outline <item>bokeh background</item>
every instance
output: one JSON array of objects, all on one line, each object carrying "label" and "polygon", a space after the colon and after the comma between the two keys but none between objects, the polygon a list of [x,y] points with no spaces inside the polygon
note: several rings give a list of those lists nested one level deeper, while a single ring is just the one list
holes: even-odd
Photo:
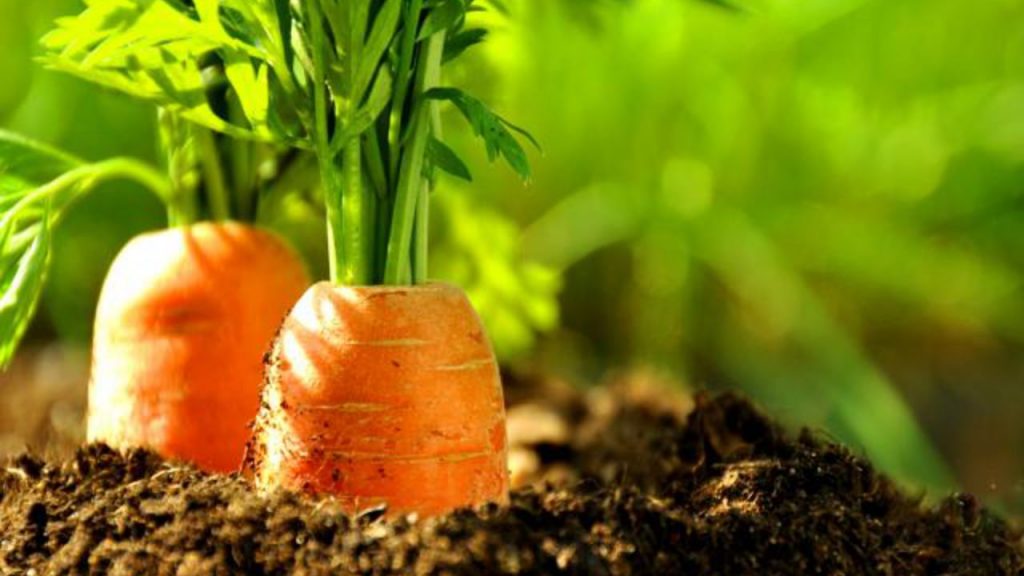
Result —
[{"label": "bokeh background", "polygon": [[[444,128],[473,168],[473,184],[443,181],[436,196],[433,273],[468,287],[511,373],[541,375],[588,387],[621,373],[643,374],[685,389],[740,389],[789,425],[808,425],[852,445],[907,485],[940,492],[960,487],[1013,514],[1024,513],[1024,2],[1014,0],[735,0],[505,0],[508,14],[480,15],[492,29],[491,41],[447,73],[449,82],[467,85],[540,140],[544,154],[533,154],[534,178],[525,186],[506,168],[488,166],[465,126],[450,115]],[[18,399],[64,389],[83,390],[93,307],[108,264],[128,237],[164,223],[160,204],[131,185],[110,184],[78,205],[60,228],[46,298],[18,363],[0,379],[0,393]],[[43,69],[33,62],[38,39],[57,17],[80,10],[79,0],[0,0],[0,125],[94,159],[123,155],[155,160],[154,112],[149,106]],[[314,270],[324,270],[320,230],[296,221],[278,226],[303,248]],[[39,426],[74,428],[80,420],[80,394],[40,417]],[[0,413],[0,451],[19,449],[19,437]]]}]

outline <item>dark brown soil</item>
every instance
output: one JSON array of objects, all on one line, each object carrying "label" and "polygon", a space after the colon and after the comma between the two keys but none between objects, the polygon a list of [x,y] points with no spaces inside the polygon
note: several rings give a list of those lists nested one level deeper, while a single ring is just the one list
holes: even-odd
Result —
[{"label": "dark brown soil", "polygon": [[387,521],[375,510],[353,519],[342,515],[331,502],[284,493],[261,497],[240,477],[207,475],[138,450],[123,455],[95,444],[62,461],[47,462],[28,455],[8,461],[0,472],[0,572],[50,574],[268,574],[407,573],[482,574],[558,573],[599,574],[958,574],[971,575],[1024,574],[1021,538],[967,495],[956,495],[931,508],[899,491],[867,462],[806,432],[791,438],[742,399],[732,395],[698,397],[687,415],[683,400],[665,401],[666,394],[621,387],[587,396],[561,391],[540,396],[514,391],[513,425],[526,431],[514,453],[521,480],[536,482],[515,491],[509,510],[463,511],[440,519]]}]

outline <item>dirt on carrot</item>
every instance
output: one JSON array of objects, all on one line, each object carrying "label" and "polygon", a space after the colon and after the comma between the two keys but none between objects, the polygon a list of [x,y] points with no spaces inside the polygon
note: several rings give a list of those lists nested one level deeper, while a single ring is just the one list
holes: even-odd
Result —
[{"label": "dirt on carrot", "polygon": [[0,572],[147,574],[409,574],[955,574],[1019,574],[1024,567],[1020,535],[968,495],[955,495],[932,507],[900,491],[863,459],[806,431],[792,437],[737,395],[699,396],[694,401],[630,383],[583,395],[565,387],[526,386],[521,382],[509,385],[510,440],[521,486],[513,490],[510,508],[466,511],[427,520],[386,519],[379,509],[354,518],[345,515],[337,501],[281,492],[260,497],[242,477],[205,474],[139,450],[120,454],[100,445],[87,446],[65,459],[45,460],[25,455],[8,460],[0,474]]}]

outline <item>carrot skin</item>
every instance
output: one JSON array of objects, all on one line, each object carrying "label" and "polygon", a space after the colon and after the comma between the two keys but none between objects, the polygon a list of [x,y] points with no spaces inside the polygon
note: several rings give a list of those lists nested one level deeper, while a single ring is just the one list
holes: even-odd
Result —
[{"label": "carrot skin", "polygon": [[504,403],[496,361],[477,315],[460,289],[442,283],[407,287],[343,287],[321,282],[308,290],[286,319],[269,355],[263,401],[255,430],[256,482],[265,490],[281,487],[335,495],[351,512],[386,503],[391,514],[414,512],[431,516],[465,506],[508,502],[508,479]]},{"label": "carrot skin", "polygon": [[238,223],[202,223],[139,236],[126,245],[114,262],[104,284],[96,316],[86,432],[90,441],[104,441],[116,447],[149,446],[165,456],[190,461],[209,471],[227,472],[239,469],[249,434],[249,425],[258,410],[263,355],[288,308],[310,283],[299,257],[274,234]]}]

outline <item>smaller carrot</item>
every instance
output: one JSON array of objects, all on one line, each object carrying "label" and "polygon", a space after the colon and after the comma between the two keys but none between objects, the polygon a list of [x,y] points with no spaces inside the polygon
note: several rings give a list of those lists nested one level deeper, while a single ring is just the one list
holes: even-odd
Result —
[{"label": "smaller carrot", "polygon": [[353,287],[324,282],[311,286],[286,319],[268,356],[262,405],[255,425],[253,459],[257,484],[265,490],[281,487],[335,495],[352,512],[386,503],[390,514],[414,512],[432,516],[460,507],[508,501],[508,477],[504,403],[496,361],[478,317],[461,290],[447,284]]},{"label": "smaller carrot", "polygon": [[169,457],[187,459],[210,471],[237,471],[249,436],[249,424],[257,412],[262,369],[261,359],[283,316],[310,282],[298,255],[273,234],[244,224],[207,222],[140,235],[124,246],[110,270],[103,287],[95,321],[92,374],[89,388],[87,433],[90,441],[102,440],[118,447],[146,445]]}]

